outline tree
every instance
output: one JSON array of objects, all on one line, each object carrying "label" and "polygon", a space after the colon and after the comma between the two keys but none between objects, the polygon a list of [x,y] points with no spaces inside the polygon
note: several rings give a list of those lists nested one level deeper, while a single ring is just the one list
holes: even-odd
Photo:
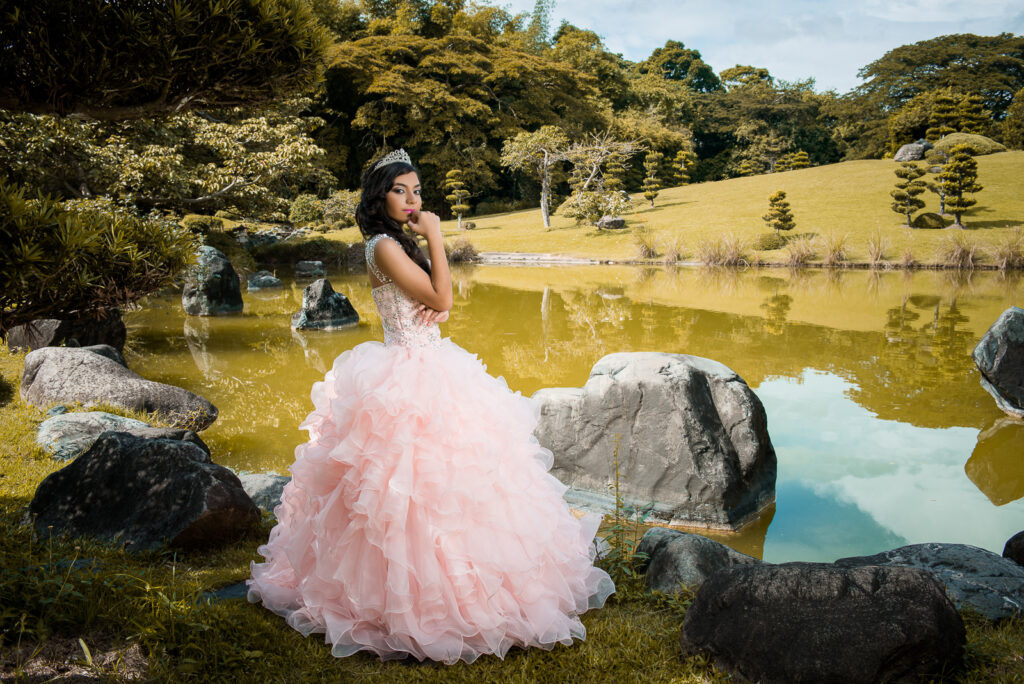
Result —
[{"label": "tree", "polygon": [[786,231],[791,230],[795,227],[795,223],[785,192],[780,190],[769,196],[769,210],[767,214],[762,217],[770,229],[775,229],[777,236],[780,231]]},{"label": "tree", "polygon": [[926,190],[926,183],[920,179],[926,171],[913,162],[903,162],[894,172],[898,179],[895,189],[890,194],[894,200],[891,206],[893,211],[906,216],[907,226],[911,226],[913,213],[926,205],[918,196]]},{"label": "tree", "polygon": [[1024,87],[1015,94],[1013,102],[1007,110],[1007,115],[1003,125],[1003,142],[1009,147],[1017,149],[1024,149]]},{"label": "tree", "polygon": [[749,176],[758,174],[759,170],[753,161],[749,159],[744,159],[741,163],[738,170],[739,176]]},{"label": "tree", "polygon": [[682,42],[670,40],[662,47],[656,48],[649,58],[636,66],[639,74],[656,73],[667,79],[681,82],[692,91],[704,93],[722,89],[722,83],[711,67],[703,61],[699,51],[686,48]]},{"label": "tree", "polygon": [[973,151],[968,145],[961,144],[953,147],[950,151],[950,156],[938,178],[946,198],[946,207],[955,217],[954,226],[962,227],[962,214],[978,202],[971,195],[980,191],[984,188],[977,183],[977,164],[972,155]]},{"label": "tree", "polygon": [[644,163],[644,167],[646,174],[643,183],[644,197],[651,202],[651,206],[654,207],[654,201],[661,187],[659,177],[660,164],[664,156],[661,152],[651,151],[646,156]]},{"label": "tree", "polygon": [[934,142],[949,134],[957,131],[959,126],[960,118],[958,110],[959,98],[949,88],[936,94],[933,99],[933,105],[929,121],[929,127],[926,132],[927,139]]},{"label": "tree", "polygon": [[618,192],[624,190],[624,183],[623,178],[625,171],[625,160],[623,156],[619,154],[613,154],[609,158],[605,165],[604,176],[605,183],[604,184],[605,189],[610,192]]},{"label": "tree", "polygon": [[689,183],[691,178],[691,174],[697,162],[697,156],[691,149],[685,148],[677,152],[672,165],[673,179],[677,185],[685,185]]},{"label": "tree", "polygon": [[797,169],[808,168],[810,165],[810,159],[808,153],[804,150],[799,150],[790,155],[789,166],[790,169]]},{"label": "tree", "polygon": [[49,0],[45,2],[0,1],[0,74],[0,108],[41,114],[48,113],[112,120],[171,114],[193,107],[259,106],[311,88],[320,78],[331,37],[303,0],[179,0],[175,2],[152,2],[145,0]]},{"label": "tree", "polygon": [[527,37],[535,51],[540,51],[550,46],[550,25],[551,13],[555,4],[554,0],[535,0],[534,7],[527,30]]},{"label": "tree", "polygon": [[968,94],[961,97],[957,108],[958,122],[957,129],[962,132],[977,134],[985,134],[992,120],[991,113],[984,109],[984,102],[981,96],[976,94]]},{"label": "tree", "polygon": [[554,126],[546,125],[531,133],[522,132],[504,142],[501,155],[501,164],[512,170],[521,170],[534,173],[541,180],[540,205],[544,227],[550,227],[549,204],[551,188],[551,173],[553,165],[565,159],[568,140],[562,130]]},{"label": "tree", "polygon": [[785,154],[777,160],[773,168],[773,172],[783,172],[792,169],[792,154]]},{"label": "tree", "polygon": [[457,215],[457,229],[462,230],[462,220],[463,214],[467,213],[471,207],[466,203],[470,194],[463,179],[463,172],[457,168],[449,171],[446,175],[444,188],[448,193],[445,197],[451,205],[451,211]]}]

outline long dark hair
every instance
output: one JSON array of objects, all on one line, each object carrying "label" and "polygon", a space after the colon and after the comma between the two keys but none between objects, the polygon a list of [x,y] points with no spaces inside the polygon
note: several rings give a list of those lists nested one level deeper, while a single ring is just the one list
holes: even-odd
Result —
[{"label": "long dark hair", "polygon": [[405,162],[393,162],[376,170],[372,164],[364,173],[361,180],[361,198],[355,213],[355,218],[364,240],[368,240],[375,235],[384,234],[395,239],[402,247],[406,254],[427,273],[431,273],[430,265],[414,237],[404,230],[402,225],[387,214],[385,202],[387,194],[393,188],[396,177],[411,172],[419,173],[415,167]]}]

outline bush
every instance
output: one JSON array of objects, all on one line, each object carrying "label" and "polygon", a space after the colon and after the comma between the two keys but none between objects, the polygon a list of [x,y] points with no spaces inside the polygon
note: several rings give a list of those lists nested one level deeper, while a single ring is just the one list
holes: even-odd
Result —
[{"label": "bush", "polygon": [[677,233],[665,239],[665,248],[664,261],[668,263],[675,263],[681,261],[685,258],[685,251],[681,235]]},{"label": "bush", "polygon": [[826,266],[835,267],[840,265],[847,260],[847,236],[844,234],[827,234],[822,237],[822,244],[824,252],[824,257],[823,261]]},{"label": "bush", "polygon": [[706,266],[736,266],[748,263],[745,257],[745,245],[742,239],[732,233],[705,239],[698,242],[696,250],[697,259]]},{"label": "bush", "polygon": [[302,260],[317,260],[338,266],[346,264],[350,261],[350,252],[362,253],[363,243],[356,243],[352,245],[320,237],[315,237],[311,239],[293,239],[255,247],[250,252],[257,263],[263,265],[289,265]]},{"label": "bush", "polygon": [[468,238],[460,237],[446,245],[446,252],[450,263],[456,263],[469,262],[475,260],[479,254]]},{"label": "bush", "polygon": [[633,230],[633,238],[638,250],[639,258],[644,259],[654,259],[657,255],[657,244],[652,230],[646,226],[639,226]]},{"label": "bush", "polygon": [[358,190],[339,190],[334,193],[322,203],[324,221],[331,224],[337,229],[339,225],[343,228],[355,225],[355,213],[362,193]]},{"label": "bush", "polygon": [[325,233],[329,232],[332,228],[332,226],[325,224],[318,224],[313,229],[314,231],[320,233]]},{"label": "bush", "polygon": [[566,217],[576,219],[577,224],[585,222],[594,226],[600,218],[605,215],[620,216],[631,211],[628,195],[623,191],[613,193],[588,191],[572,195],[558,208],[558,213]]},{"label": "bush", "polygon": [[808,237],[803,237],[790,241],[787,245],[785,253],[785,260],[788,265],[793,266],[800,266],[804,265],[813,259],[816,255],[812,240]]},{"label": "bush", "polygon": [[787,244],[787,237],[772,232],[759,235],[754,245],[754,248],[761,251],[772,251],[782,249]]},{"label": "bush", "polygon": [[878,266],[885,258],[885,252],[888,247],[888,241],[882,235],[880,231],[876,231],[868,240],[867,247],[869,262],[873,268]]},{"label": "bush", "polygon": [[289,216],[289,220],[296,225],[302,225],[314,222],[324,220],[324,208],[321,202],[315,195],[309,194],[301,194],[292,201]]},{"label": "bush", "polygon": [[940,214],[932,212],[926,212],[916,215],[911,224],[913,228],[922,229],[940,229],[946,227],[946,223],[944,219]]},{"label": "bush", "polygon": [[992,139],[981,135],[957,132],[947,135],[938,141],[934,143],[934,149],[948,155],[957,144],[966,144],[972,149],[972,156],[979,156],[1006,151],[1006,147]]},{"label": "bush", "polygon": [[973,240],[957,230],[943,242],[940,252],[940,259],[945,266],[961,270],[973,270],[979,261],[979,247]]},{"label": "bush", "polygon": [[237,212],[228,210],[223,210],[223,209],[215,212],[214,216],[218,218],[225,219],[233,221],[237,221],[241,219],[241,216]]},{"label": "bush", "polygon": [[219,218],[207,216],[188,216],[181,221],[182,226],[194,234],[204,236],[212,232],[222,230],[224,226],[223,221]]},{"label": "bush", "polygon": [[481,202],[476,205],[474,215],[479,216],[487,214],[505,213],[527,209],[536,208],[538,202],[531,200],[524,199],[522,200],[498,200]]},{"label": "bush", "polygon": [[1011,234],[995,245],[993,254],[997,267],[1003,271],[1013,269],[1019,269],[1024,268],[1024,235],[1019,227],[1015,232]]}]

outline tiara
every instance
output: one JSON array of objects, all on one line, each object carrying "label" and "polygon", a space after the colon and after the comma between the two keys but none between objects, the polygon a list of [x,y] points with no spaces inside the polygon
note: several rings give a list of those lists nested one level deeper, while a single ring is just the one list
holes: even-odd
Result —
[{"label": "tiara", "polygon": [[404,149],[400,148],[391,152],[382,158],[374,165],[373,170],[375,171],[378,169],[390,164],[400,162],[412,165],[411,159]]}]

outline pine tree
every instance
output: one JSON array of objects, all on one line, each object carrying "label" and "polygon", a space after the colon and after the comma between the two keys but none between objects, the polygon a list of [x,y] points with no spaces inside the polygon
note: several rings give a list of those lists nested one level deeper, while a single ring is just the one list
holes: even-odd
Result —
[{"label": "pine tree", "polygon": [[658,196],[658,192],[661,188],[660,182],[658,176],[659,168],[664,155],[656,151],[652,151],[647,154],[644,163],[644,167],[646,174],[642,187],[644,191],[644,197],[651,202],[651,206],[654,207],[654,199]]},{"label": "pine tree", "polygon": [[774,172],[783,172],[792,169],[792,155],[786,154],[778,159],[774,166]]},{"label": "pine tree", "polygon": [[693,151],[686,149],[680,149],[677,153],[672,163],[673,179],[677,185],[685,185],[689,183],[691,179],[691,172],[696,164],[697,158]]},{"label": "pine tree", "polygon": [[810,159],[808,153],[804,150],[800,150],[790,155],[789,169],[795,169],[808,168],[810,165]]},{"label": "pine tree", "polygon": [[952,148],[950,156],[938,178],[946,197],[945,206],[955,217],[955,226],[962,227],[962,214],[978,201],[969,195],[982,191],[983,187],[977,183],[977,164],[972,155],[973,150],[967,145],[961,144]]},{"label": "pine tree", "polygon": [[462,230],[462,220],[463,214],[467,213],[471,207],[465,203],[470,193],[465,187],[462,170],[455,168],[446,173],[444,188],[448,193],[445,197],[451,205],[451,211],[457,215],[457,229]]},{"label": "pine tree", "polygon": [[957,112],[959,121],[958,130],[968,133],[983,134],[991,121],[991,113],[985,110],[983,98],[975,93],[961,97]]},{"label": "pine tree", "polygon": [[604,182],[605,189],[611,192],[618,192],[624,190],[624,184],[623,177],[625,173],[624,157],[619,154],[613,154],[609,158],[605,165]]},{"label": "pine tree", "polygon": [[744,159],[741,164],[738,171],[741,176],[750,176],[758,174],[759,170],[753,161],[749,159]]},{"label": "pine tree", "polygon": [[951,89],[946,89],[935,96],[933,107],[929,120],[929,127],[926,132],[926,138],[930,141],[934,142],[951,133],[956,132],[960,118],[958,110],[959,100]]},{"label": "pine tree", "polygon": [[790,230],[795,227],[795,222],[788,201],[786,201],[786,193],[780,190],[769,197],[769,210],[767,214],[762,217],[770,229],[774,229],[778,235],[781,230]]},{"label": "pine tree", "polygon": [[890,194],[894,200],[891,206],[893,211],[906,216],[907,226],[911,225],[913,213],[925,206],[925,201],[917,197],[926,190],[926,183],[919,179],[927,172],[912,162],[905,162],[893,172],[900,179],[895,183],[896,187]]}]

